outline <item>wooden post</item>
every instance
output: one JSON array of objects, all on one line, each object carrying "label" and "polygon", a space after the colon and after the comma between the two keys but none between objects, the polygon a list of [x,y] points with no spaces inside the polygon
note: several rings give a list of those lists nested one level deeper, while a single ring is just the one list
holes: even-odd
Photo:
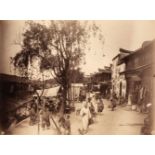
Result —
[{"label": "wooden post", "polygon": [[38,136],[40,133],[40,121],[39,112],[39,108],[40,98],[38,98],[37,101],[37,130]]},{"label": "wooden post", "polygon": [[152,83],[153,87],[152,98],[152,115],[151,113],[152,117],[152,129],[151,134],[154,135],[155,135],[155,73],[152,78],[153,78],[153,82]]},{"label": "wooden post", "polygon": [[153,85],[152,94],[152,114],[151,112],[152,120],[152,129],[151,134],[154,135],[155,135],[155,60],[154,62],[155,54],[155,44],[154,42],[153,47],[152,62],[153,63],[152,68],[152,87]]}]

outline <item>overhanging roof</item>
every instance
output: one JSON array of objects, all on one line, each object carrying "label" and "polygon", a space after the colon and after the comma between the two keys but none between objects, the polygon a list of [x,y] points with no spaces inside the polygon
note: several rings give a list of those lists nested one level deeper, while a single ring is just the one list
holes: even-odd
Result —
[{"label": "overhanging roof", "polygon": [[0,76],[0,80],[3,81],[10,82],[23,83],[29,83],[30,81],[28,78],[24,77],[22,77],[14,75],[5,74],[1,73]]},{"label": "overhanging roof", "polygon": [[126,56],[122,58],[122,60],[126,60],[125,59],[130,57],[136,54],[138,54],[142,52],[146,52],[146,50],[143,50],[146,48],[154,44],[155,44],[155,39],[151,41],[147,41],[143,42],[142,47],[137,49],[134,51],[133,51],[128,55],[126,55]]}]

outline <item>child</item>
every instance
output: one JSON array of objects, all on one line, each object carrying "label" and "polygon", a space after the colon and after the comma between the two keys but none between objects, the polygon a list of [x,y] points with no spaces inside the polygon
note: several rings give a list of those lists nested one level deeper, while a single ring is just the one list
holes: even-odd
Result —
[{"label": "child", "polygon": [[70,135],[71,133],[70,119],[70,116],[68,115],[65,116],[67,117],[62,116],[61,118],[60,116],[59,122],[59,126],[60,130],[63,135]]},{"label": "child", "polygon": [[98,103],[98,112],[101,113],[103,111],[104,107],[104,106],[103,102],[101,98],[99,98]]},{"label": "child", "polygon": [[61,132],[61,134],[65,134],[65,120],[64,116],[61,116],[58,121],[59,125],[59,128]]},{"label": "child", "polygon": [[66,115],[65,124],[65,135],[70,135],[71,133],[71,129],[70,120],[70,116],[68,115]]},{"label": "child", "polygon": [[45,128],[46,126],[48,130],[50,127],[50,113],[48,109],[49,108],[45,106],[45,108],[40,112],[41,116],[42,126],[43,131]]}]

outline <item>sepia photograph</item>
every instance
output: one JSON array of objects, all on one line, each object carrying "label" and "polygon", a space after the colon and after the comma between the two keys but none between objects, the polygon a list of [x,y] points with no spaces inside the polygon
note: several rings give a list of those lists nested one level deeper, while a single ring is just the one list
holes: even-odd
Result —
[{"label": "sepia photograph", "polygon": [[155,130],[155,58],[155,20],[0,20],[0,135],[97,135],[155,135]]}]

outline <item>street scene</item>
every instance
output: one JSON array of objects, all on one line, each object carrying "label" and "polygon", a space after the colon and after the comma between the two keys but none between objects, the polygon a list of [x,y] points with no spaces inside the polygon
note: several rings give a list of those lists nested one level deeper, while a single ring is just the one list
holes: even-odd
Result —
[{"label": "street scene", "polygon": [[69,20],[33,21],[17,21],[0,21],[0,33],[2,34],[0,50],[2,56],[0,60],[0,135],[155,135],[155,102],[154,98],[155,84],[155,65],[154,61],[155,53],[155,35],[154,31],[155,21],[86,21]]},{"label": "street scene", "polygon": [[[104,100],[105,104],[105,109],[102,113],[95,117],[94,122],[93,124],[89,126],[89,133],[88,131],[87,135],[97,135],[102,134],[104,135],[105,133],[109,135],[122,135],[120,134],[129,135],[138,135],[142,125],[143,125],[143,121],[146,115],[138,114],[139,113],[133,111],[129,111],[128,108],[122,107],[118,107],[116,111],[114,112],[109,109],[108,106],[111,103],[106,100]],[[12,130],[12,134],[27,135],[33,134],[36,135],[38,134],[38,126],[37,124],[33,126],[29,126],[29,119],[26,119],[20,123]],[[81,126],[81,118],[74,113],[73,114],[72,112],[70,122],[71,120],[71,135],[79,135],[78,128],[79,127]],[[47,130],[42,130],[40,127],[39,134],[44,135],[58,134],[55,126],[51,119],[51,127]],[[56,120],[59,118],[55,117],[53,118]],[[122,116],[120,115],[124,115],[124,117],[120,117]]]}]

